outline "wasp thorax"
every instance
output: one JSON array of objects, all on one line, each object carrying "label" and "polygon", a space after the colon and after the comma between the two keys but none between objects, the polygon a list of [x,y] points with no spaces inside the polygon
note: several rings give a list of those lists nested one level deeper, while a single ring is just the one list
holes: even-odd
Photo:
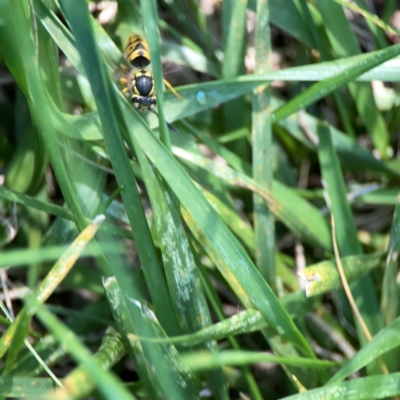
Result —
[{"label": "wasp thorax", "polygon": [[137,77],[136,78],[136,88],[138,93],[142,96],[148,96],[154,91],[154,87],[153,80],[150,76],[145,75],[141,75]]}]

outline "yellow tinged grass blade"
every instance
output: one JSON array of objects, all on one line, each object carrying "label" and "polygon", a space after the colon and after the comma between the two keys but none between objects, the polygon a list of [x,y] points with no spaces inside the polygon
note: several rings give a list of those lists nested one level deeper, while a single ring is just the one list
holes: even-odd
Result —
[{"label": "yellow tinged grass blade", "polygon": [[[50,296],[65,277],[71,269],[88,243],[94,236],[105,217],[99,214],[94,220],[86,229],[82,231],[68,249],[64,253],[52,268],[46,277],[40,285],[34,292],[32,296],[38,303],[43,304]],[[0,339],[0,357],[2,357],[13,341],[13,339],[22,324],[25,328],[33,314],[33,310],[27,305],[25,305],[14,321]],[[20,348],[25,335],[19,335],[19,342],[13,344],[13,354],[10,354],[7,360],[6,371],[10,368],[14,362]]]},{"label": "yellow tinged grass blade", "polygon": [[[63,400],[73,398],[83,398],[89,395],[92,391],[94,387],[94,381],[90,371],[80,365],[70,373],[63,381],[64,387],[58,389],[51,394],[51,398],[54,400]],[[100,365],[103,369],[108,370],[119,361],[126,352],[120,335],[116,332],[114,328],[109,327],[104,335],[102,343],[99,349],[92,358],[94,362]]]},{"label": "yellow tinged grass blade", "polygon": [[[328,260],[313,265],[302,270],[299,274],[306,282],[306,288],[307,297],[318,295],[341,288],[341,284],[339,274],[336,265],[334,261]],[[373,254],[349,256],[342,258],[342,262],[347,280],[351,282],[355,281],[362,276],[381,265],[384,256],[383,252]]]},{"label": "yellow tinged grass blade", "polygon": [[195,371],[198,370],[210,369],[227,365],[245,365],[258,362],[270,362],[290,366],[294,366],[319,369],[324,368],[328,368],[336,366],[337,362],[317,360],[298,357],[281,357],[259,352],[241,351],[225,351],[217,354],[198,352],[189,354],[182,357],[183,365]]}]

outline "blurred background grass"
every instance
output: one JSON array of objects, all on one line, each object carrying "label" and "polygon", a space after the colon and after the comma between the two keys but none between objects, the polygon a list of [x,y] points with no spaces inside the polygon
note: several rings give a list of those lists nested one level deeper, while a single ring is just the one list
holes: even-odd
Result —
[{"label": "blurred background grass", "polygon": [[[398,326],[399,176],[399,58],[398,36],[400,7],[397,1],[266,0],[242,1],[182,0],[160,1],[0,0],[0,263],[2,323],[0,396],[7,398],[193,399],[198,398],[230,399],[327,398],[376,399],[399,395]],[[119,85],[125,40],[133,32],[144,36],[149,43],[159,116],[135,111]],[[163,75],[176,87],[183,100],[162,89]],[[334,216],[338,254],[335,259],[330,214]],[[341,265],[352,296],[344,291],[337,264]],[[165,120],[180,131],[168,130]]]}]

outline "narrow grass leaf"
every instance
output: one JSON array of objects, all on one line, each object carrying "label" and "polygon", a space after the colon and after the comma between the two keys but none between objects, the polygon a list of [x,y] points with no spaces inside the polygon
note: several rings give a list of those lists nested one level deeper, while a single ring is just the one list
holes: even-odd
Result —
[{"label": "narrow grass leaf", "polygon": [[149,45],[152,63],[152,68],[157,100],[157,108],[160,125],[160,133],[161,141],[165,144],[167,148],[171,147],[169,133],[165,119],[163,95],[163,76],[161,60],[161,55],[160,36],[158,28],[159,23],[158,22],[157,3],[153,0],[141,0],[141,7],[143,15],[143,20]]},{"label": "narrow grass leaf", "polygon": [[233,365],[242,365],[251,364],[259,362],[268,362],[277,363],[282,365],[321,369],[333,367],[338,364],[334,362],[303,358],[299,357],[295,358],[285,357],[280,357],[268,354],[244,351],[225,351],[218,354],[199,352],[183,356],[182,364],[195,371],[197,370],[210,369],[220,366]]},{"label": "narrow grass leaf", "polygon": [[[319,263],[312,265],[302,270],[299,274],[306,282],[306,290],[307,296],[312,296],[328,292],[334,290],[340,289],[342,285],[335,261],[323,261]],[[344,257],[341,260],[346,277],[349,283],[357,280],[361,277],[368,273],[373,269],[379,267],[382,263],[384,253],[376,253],[378,254],[359,255]]]},{"label": "narrow grass leaf", "polygon": [[[176,368],[181,357],[174,346],[167,344],[163,344],[157,345],[144,342],[140,344],[136,339],[139,326],[129,316],[129,312],[126,306],[130,306],[130,311],[134,307],[139,313],[142,320],[147,322],[147,337],[159,338],[163,339],[167,337],[156,318],[153,312],[144,304],[136,300],[124,296],[114,277],[105,280],[105,285],[107,289],[107,295],[113,312],[123,333],[123,338],[128,349],[132,351],[136,352],[136,362],[142,364],[140,368],[146,380],[152,386],[146,386],[154,398],[164,398],[185,399],[190,398],[197,399],[200,386],[200,384],[192,372],[187,369],[180,369]],[[141,353],[146,356],[147,363],[145,362]]]},{"label": "narrow grass leaf", "polygon": [[140,144],[142,148],[168,184],[173,190],[188,213],[184,213],[184,218],[196,235],[200,234],[202,238],[202,243],[228,282],[240,282],[238,289],[239,297],[242,297],[246,305],[250,306],[244,293],[249,293],[252,303],[258,308],[271,324],[275,328],[301,349],[306,354],[311,354],[309,346],[268,286],[261,277],[239,243],[196,188],[182,168],[165,148],[159,142],[136,115],[132,113],[128,116],[127,125],[136,127],[130,132]]},{"label": "narrow grass leaf", "polygon": [[[273,177],[272,154],[272,132],[270,106],[270,99],[271,95],[269,87],[265,88],[260,87],[253,93],[252,106],[252,151],[253,171],[252,175],[255,182],[272,192]],[[275,218],[264,199],[257,194],[253,194],[254,229],[256,264],[262,275],[276,293],[275,248]],[[262,74],[270,71],[271,45],[270,18],[269,1],[257,0],[257,20],[255,32],[255,74]]]},{"label": "narrow grass leaf", "polygon": [[[14,267],[27,266],[27,264],[49,262],[59,259],[68,248],[68,246],[59,245],[61,246],[55,246],[32,249],[25,249],[21,248],[13,250],[3,251],[0,261],[0,268],[10,268]],[[105,243],[100,243],[101,250],[93,248],[82,250],[80,257],[96,257],[104,253],[112,255],[116,251]]]},{"label": "narrow grass leaf", "polygon": [[[346,197],[346,189],[336,152],[332,144],[330,133],[329,129],[326,124],[320,124],[318,129],[319,145],[318,152],[323,180],[325,198],[328,207],[335,218],[336,234],[340,256],[342,257],[362,254],[362,248],[358,240],[356,227],[349,203]],[[352,283],[351,287],[356,303],[371,333],[377,333],[382,326],[382,322],[379,310],[378,303],[370,276],[364,276],[357,281]],[[359,331],[359,337],[362,343],[364,335]]]},{"label": "narrow grass leaf", "polygon": [[399,305],[398,296],[398,287],[396,282],[397,268],[397,262],[400,249],[400,237],[398,228],[400,225],[400,198],[398,193],[396,199],[396,203],[390,234],[390,239],[382,287],[381,302],[381,312],[383,313],[385,322],[386,325],[392,321],[398,314]]},{"label": "narrow grass leaf", "polygon": [[54,389],[54,383],[52,379],[48,378],[43,378],[37,377],[33,378],[19,377],[4,377],[0,377],[0,395],[9,398],[38,398],[45,395],[45,393],[53,389]]},{"label": "narrow grass leaf", "polygon": [[335,90],[346,84],[367,71],[399,55],[400,53],[400,43],[384,49],[370,53],[360,61],[358,60],[354,61],[349,67],[327,79],[321,82],[315,84],[305,91],[273,112],[273,122],[277,122],[287,117],[297,111],[308,106],[309,105],[326,96]]},{"label": "narrow grass leaf", "polygon": [[398,332],[399,327],[400,329],[400,319],[398,318],[375,335],[371,341],[362,348],[329,380],[329,384],[334,384],[341,381],[351,374],[366,366],[382,355],[400,346],[400,342]]},{"label": "narrow grass leaf", "polygon": [[400,393],[398,382],[400,378],[400,373],[393,373],[393,374],[373,376],[372,377],[360,378],[336,384],[325,386],[315,389],[311,389],[306,392],[282,398],[282,400],[308,400],[331,399],[337,397],[339,393],[340,399],[349,400],[382,399],[397,395]]}]

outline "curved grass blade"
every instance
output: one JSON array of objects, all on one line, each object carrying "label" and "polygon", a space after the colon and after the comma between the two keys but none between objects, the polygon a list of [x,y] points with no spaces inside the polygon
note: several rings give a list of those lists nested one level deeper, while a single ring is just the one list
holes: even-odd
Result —
[{"label": "curved grass blade", "polygon": [[[42,305],[36,312],[41,321],[56,338],[59,342],[65,346],[73,358],[79,363],[84,365],[91,372],[91,376],[95,385],[106,399],[112,399],[116,397],[122,400],[131,400],[132,396],[119,379],[115,375],[108,371],[104,371],[103,369],[93,357],[89,349],[83,345],[79,338],[44,307]],[[48,398],[54,399],[52,392]],[[32,302],[36,307],[38,305]]]},{"label": "curved grass blade", "polygon": [[341,381],[351,374],[364,367],[386,353],[400,346],[400,339],[398,334],[398,330],[400,327],[400,319],[398,318],[375,335],[371,341],[362,348],[329,380],[329,384],[335,384]]},{"label": "curved grass blade", "polygon": [[354,62],[351,66],[344,70],[321,82],[317,83],[284,105],[273,112],[273,122],[277,122],[287,117],[297,111],[305,107],[326,96],[335,90],[355,79],[357,77],[371,69],[399,55],[400,53],[400,44],[397,44],[382,50],[367,54],[367,56],[360,61],[358,60]]},{"label": "curved grass blade", "polygon": [[[87,371],[87,367],[79,366],[67,375],[63,380],[64,387],[56,389],[51,395],[53,400],[72,398],[83,398],[90,395],[94,388],[94,380],[91,371]],[[107,328],[100,347],[96,353],[92,357],[93,362],[106,371],[112,368],[122,358],[125,353],[125,349],[120,336],[113,328]]]}]

